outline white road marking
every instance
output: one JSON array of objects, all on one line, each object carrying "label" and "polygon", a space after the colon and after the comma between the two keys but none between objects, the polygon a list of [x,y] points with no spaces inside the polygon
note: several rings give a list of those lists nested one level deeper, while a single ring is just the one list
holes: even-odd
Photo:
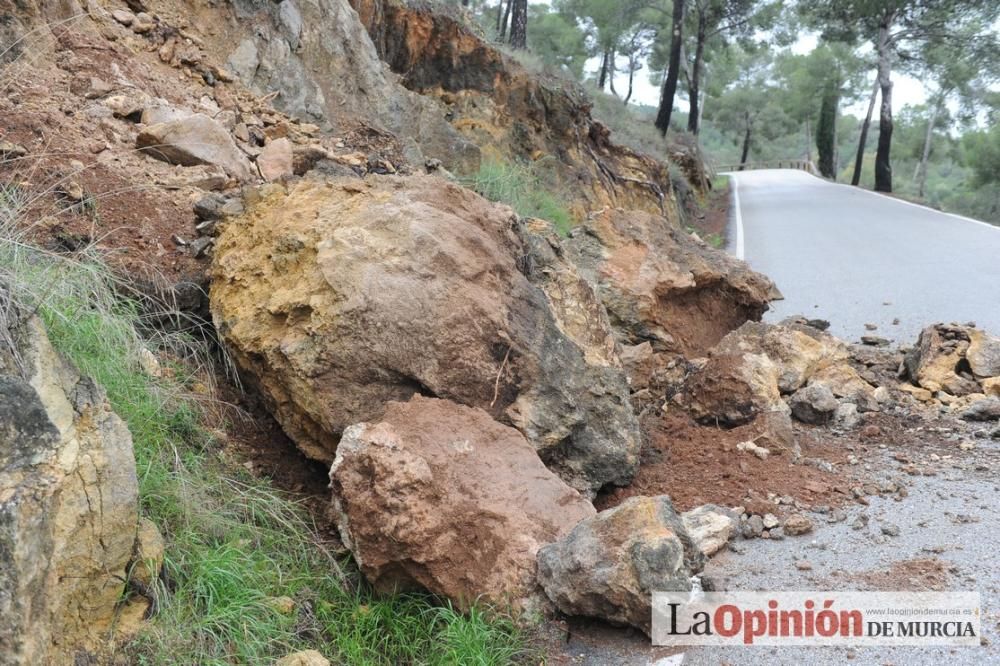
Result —
[{"label": "white road marking", "polygon": [[861,191],[900,203],[923,209],[957,219],[973,223],[990,228],[996,231],[1000,231],[1000,226],[995,225],[979,220],[960,215],[939,210],[923,205],[864,188],[843,183],[832,183],[839,185]]},{"label": "white road marking", "polygon": [[735,173],[731,172],[726,172],[719,175],[726,175],[732,180],[735,215],[736,238],[735,245],[735,255],[738,259],[743,260],[745,255],[744,238],[744,233],[738,187],[738,180]]},{"label": "white road marking", "polygon": [[919,208],[942,215],[969,222],[992,229],[996,231],[1000,231],[1000,226],[995,225],[979,220],[956,214],[943,211],[927,206],[857,186],[841,183],[833,182],[806,172],[802,172],[826,184],[842,186],[848,188],[884,198],[894,202]]}]

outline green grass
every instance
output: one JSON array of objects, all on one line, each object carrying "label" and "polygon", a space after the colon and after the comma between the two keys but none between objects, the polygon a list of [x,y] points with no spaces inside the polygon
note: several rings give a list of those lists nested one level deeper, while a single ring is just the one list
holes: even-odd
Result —
[{"label": "green grass", "polygon": [[714,192],[721,192],[728,191],[730,177],[727,175],[715,175],[711,180],[711,190]]},{"label": "green grass", "polygon": [[[306,511],[295,500],[248,473],[228,458],[203,423],[208,412],[219,411],[210,398],[196,396],[187,388],[204,375],[204,346],[190,336],[162,334],[151,340],[139,336],[144,324],[136,303],[120,296],[124,287],[98,258],[56,256],[26,245],[9,224],[0,224],[0,279],[12,286],[17,302],[42,317],[54,346],[105,387],[112,406],[127,423],[133,436],[140,489],[141,513],[157,524],[167,541],[164,575],[157,592],[159,611],[138,635],[117,649],[133,664],[268,664],[294,650],[315,648],[336,664],[506,664],[525,657],[523,631],[505,615],[476,609],[465,615],[418,594],[377,597],[361,583],[351,564],[338,562],[325,550]],[[153,379],[142,372],[138,356],[144,346],[182,359],[171,379]],[[295,599],[295,611],[285,614],[275,605],[276,596]],[[18,217],[6,204],[1,221]]]},{"label": "green grass", "polygon": [[484,158],[478,172],[466,180],[467,185],[489,200],[507,204],[523,217],[532,217],[546,220],[551,223],[558,234],[565,237],[577,222],[574,218],[567,205],[549,185],[541,174],[544,165],[538,163],[530,165],[491,158]]}]

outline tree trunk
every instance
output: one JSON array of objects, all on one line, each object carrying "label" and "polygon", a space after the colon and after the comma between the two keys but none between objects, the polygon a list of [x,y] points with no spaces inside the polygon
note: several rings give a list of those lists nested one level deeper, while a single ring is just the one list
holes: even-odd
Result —
[{"label": "tree trunk", "polygon": [[867,113],[861,129],[855,166],[852,178],[852,185],[857,186],[860,181],[867,138],[875,103],[879,90],[879,83],[878,78],[876,78],[869,104]]},{"label": "tree trunk", "polygon": [[[502,19],[498,25],[499,36],[499,40],[501,43],[505,41],[508,24],[512,6],[514,0],[507,0],[505,9],[503,13]],[[500,6],[504,6],[502,2]]]},{"label": "tree trunk", "polygon": [[743,143],[739,169],[741,171],[743,170],[748,158],[750,147],[752,128],[752,123],[750,117],[749,112],[745,112],[745,123],[746,123],[744,140]]},{"label": "tree trunk", "polygon": [[700,80],[706,37],[706,16],[704,11],[699,11],[695,53],[689,89],[689,104],[688,131],[697,136],[700,130],[701,113],[699,108],[700,98]]},{"label": "tree trunk", "polygon": [[614,83],[614,78],[616,71],[616,54],[614,49],[611,49],[608,61],[608,75],[609,89],[613,95],[618,96]]},{"label": "tree trunk", "polygon": [[609,55],[609,49],[605,49],[602,56],[598,82],[598,86],[601,91],[604,91],[607,83]]},{"label": "tree trunk", "polygon": [[927,170],[932,138],[933,134],[933,130],[939,110],[939,104],[936,98],[932,103],[926,131],[921,159],[918,167],[919,171],[918,186],[918,197],[922,200],[925,196],[925,191],[927,175]]},{"label": "tree trunk", "polygon": [[805,120],[804,124],[806,143],[806,151],[805,156],[807,161],[812,162],[811,150],[812,138],[811,129],[811,125],[808,116]]},{"label": "tree trunk", "polygon": [[892,170],[890,157],[891,141],[893,129],[892,106],[891,57],[890,30],[893,14],[889,12],[884,16],[879,28],[879,32],[877,49],[878,59],[878,80],[881,91],[880,118],[880,123],[875,165],[875,190],[881,192],[892,192]]},{"label": "tree trunk", "polygon": [[527,0],[510,0],[513,6],[511,18],[510,39],[510,45],[516,49],[522,49],[526,48],[527,38]]},{"label": "tree trunk", "polygon": [[639,64],[634,55],[630,55],[629,60],[629,73],[627,94],[624,98],[623,103],[627,106],[633,93],[634,74],[637,69]]},{"label": "tree trunk", "polygon": [[684,0],[674,0],[672,16],[672,31],[670,53],[668,69],[662,90],[655,125],[660,131],[661,135],[665,136],[669,126],[679,73],[682,41],[682,29],[684,10]]}]

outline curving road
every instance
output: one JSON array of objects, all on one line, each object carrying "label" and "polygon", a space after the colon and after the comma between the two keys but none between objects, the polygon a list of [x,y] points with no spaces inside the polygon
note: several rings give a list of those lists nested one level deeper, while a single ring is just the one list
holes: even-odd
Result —
[{"label": "curving road", "polygon": [[[729,250],[775,281],[786,300],[774,302],[765,319],[773,322],[795,313],[831,321],[831,333],[854,342],[867,333],[902,343],[913,342],[924,325],[938,321],[976,322],[979,327],[1000,333],[1000,228],[845,185],[833,184],[797,170],[760,170],[731,174],[734,193],[729,236]],[[877,330],[867,330],[865,324],[876,324]]]}]

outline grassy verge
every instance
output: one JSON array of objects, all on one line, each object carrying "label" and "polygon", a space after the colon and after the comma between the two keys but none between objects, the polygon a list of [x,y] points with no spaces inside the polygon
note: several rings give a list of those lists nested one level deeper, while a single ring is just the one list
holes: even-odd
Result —
[{"label": "grassy verge", "polygon": [[[307,513],[294,500],[231,462],[204,422],[217,407],[197,381],[208,373],[197,372],[198,360],[208,358],[195,338],[178,334],[145,340],[137,331],[146,330],[135,302],[121,297],[122,288],[99,258],[54,256],[24,243],[15,232],[16,212],[8,203],[0,218],[0,278],[12,287],[18,302],[42,316],[54,346],[105,387],[114,409],[127,423],[133,435],[140,487],[141,512],[158,525],[167,542],[164,574],[157,591],[158,612],[139,634],[116,649],[133,664],[267,664],[292,651],[313,648],[339,664],[506,664],[524,658],[523,637],[513,622],[498,614],[486,615],[480,608],[465,615],[418,594],[376,597],[360,583],[348,564],[337,563],[323,547]],[[153,349],[178,360],[163,379],[154,379],[141,370],[142,349]]]},{"label": "grassy verge", "polygon": [[515,210],[520,216],[539,218],[549,221],[560,235],[565,237],[575,224],[575,220],[564,201],[549,187],[540,172],[541,167],[537,164],[530,165],[505,161],[494,158],[484,158],[478,172],[466,180],[467,185],[489,200],[506,204]]}]

